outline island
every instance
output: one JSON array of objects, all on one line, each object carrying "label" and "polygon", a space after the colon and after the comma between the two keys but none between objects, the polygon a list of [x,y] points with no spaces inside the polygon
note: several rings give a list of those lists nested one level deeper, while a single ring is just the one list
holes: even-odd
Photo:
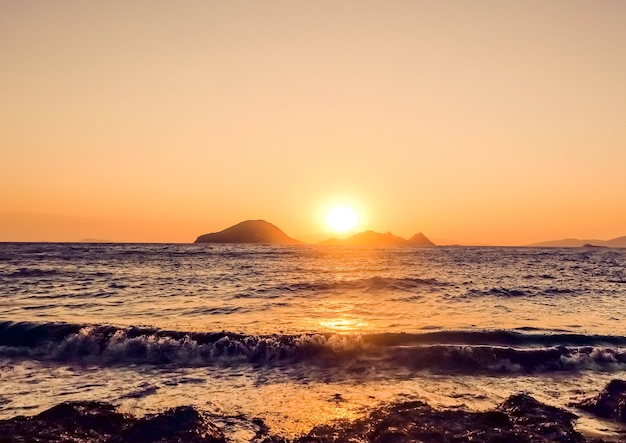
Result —
[{"label": "island", "polygon": [[286,235],[284,232],[274,225],[264,220],[247,220],[218,232],[201,235],[195,240],[195,243],[236,243],[259,244],[292,245],[298,245],[303,243]]},{"label": "island", "polygon": [[[276,226],[264,220],[247,220],[218,232],[201,235],[196,239],[194,243],[227,243],[250,244],[286,245],[303,245],[304,243],[289,236]],[[320,242],[319,245],[344,246],[379,247],[400,246],[425,248],[437,246],[421,232],[407,240],[391,233],[379,233],[369,230],[342,239],[333,238]]]},{"label": "island", "polygon": [[321,242],[322,245],[349,246],[385,247],[390,246],[430,247],[437,246],[431,241],[421,232],[415,235],[408,240],[394,235],[390,232],[384,233],[379,233],[369,230],[344,239],[332,238],[328,240]]},{"label": "island", "polygon": [[608,240],[588,239],[579,239],[573,238],[535,243],[527,245],[531,247],[558,247],[562,248],[577,247],[589,248],[593,247],[616,248],[626,248],[626,236],[620,237]]}]

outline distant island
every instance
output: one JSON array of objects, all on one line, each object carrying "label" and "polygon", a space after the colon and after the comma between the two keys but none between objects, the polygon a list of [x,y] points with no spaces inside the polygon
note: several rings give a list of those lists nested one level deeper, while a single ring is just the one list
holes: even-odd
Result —
[{"label": "distant island", "polygon": [[619,248],[626,248],[626,236],[622,236],[611,240],[600,240],[592,239],[594,240],[584,239],[567,239],[534,243],[527,246],[534,247],[596,247]]},{"label": "distant island", "polygon": [[[228,243],[251,244],[287,245],[304,245],[305,243],[289,236],[276,226],[264,220],[258,219],[244,221],[218,232],[211,233],[198,236],[194,243]],[[376,247],[401,246],[421,248],[436,247],[436,245],[421,232],[412,236],[408,240],[390,233],[380,233],[369,230],[358,233],[346,238],[331,238],[317,244],[331,246],[353,246]],[[611,240],[567,239],[541,242],[525,245],[529,247],[555,247],[592,248],[596,247],[613,248],[626,248],[626,235]],[[85,242],[103,242],[102,240],[86,239]]]},{"label": "distant island", "polygon": [[[264,220],[247,220],[218,232],[201,235],[196,239],[194,243],[231,243],[254,244],[301,245],[305,243],[290,237],[274,225]],[[344,239],[332,238],[319,244],[324,245],[355,246],[398,246],[421,247],[434,247],[437,246],[422,233],[416,234],[408,240],[394,235],[389,232],[385,234],[369,231],[365,231]]]},{"label": "distant island", "polygon": [[383,234],[369,230],[352,236],[345,239],[340,239],[334,238],[321,242],[322,245],[362,246],[400,246],[423,247],[433,247],[437,246],[422,233],[416,234],[408,240],[394,235],[390,232]]},{"label": "distant island", "polygon": [[263,220],[247,220],[218,232],[201,235],[196,239],[195,243],[237,243],[260,244],[294,245],[303,244],[303,243],[286,235],[284,232],[274,225]]}]

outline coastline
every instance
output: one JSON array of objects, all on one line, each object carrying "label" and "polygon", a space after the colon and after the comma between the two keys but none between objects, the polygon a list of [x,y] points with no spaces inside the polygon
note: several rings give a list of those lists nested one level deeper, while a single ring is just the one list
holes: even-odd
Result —
[{"label": "coastline", "polygon": [[[92,401],[64,402],[33,416],[20,416],[0,421],[0,442],[19,441],[64,441],[82,443],[164,442],[219,443],[233,442],[282,443],[320,443],[360,441],[378,443],[419,441],[425,443],[470,441],[479,443],[496,442],[520,442],[604,443],[622,441],[626,436],[626,427],[621,433],[593,431],[589,429],[579,429],[574,425],[578,416],[568,410],[544,404],[526,394],[519,393],[511,396],[494,408],[483,411],[472,411],[456,408],[437,409],[420,400],[400,400],[380,405],[361,418],[338,420],[316,426],[305,434],[292,438],[273,434],[263,419],[244,415],[230,416],[213,413],[190,406],[181,406],[141,417],[122,413],[109,403]],[[626,391],[621,391],[622,400],[626,399]]]}]

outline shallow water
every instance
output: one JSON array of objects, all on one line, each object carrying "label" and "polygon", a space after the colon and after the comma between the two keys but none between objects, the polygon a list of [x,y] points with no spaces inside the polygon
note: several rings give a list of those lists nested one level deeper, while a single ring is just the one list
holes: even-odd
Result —
[{"label": "shallow water", "polygon": [[[470,248],[387,248],[285,247],[222,245],[52,244],[0,244],[0,373],[3,382],[0,394],[0,417],[35,413],[64,400],[105,400],[135,413],[152,412],[172,406],[193,404],[224,416],[264,417],[273,432],[291,437],[334,418],[355,418],[381,402],[417,397],[434,406],[482,409],[494,406],[512,393],[523,391],[558,407],[595,394],[612,378],[626,378],[626,250],[602,249]],[[580,425],[595,430],[611,426],[583,415]],[[230,424],[235,439],[247,440],[250,430]]]}]

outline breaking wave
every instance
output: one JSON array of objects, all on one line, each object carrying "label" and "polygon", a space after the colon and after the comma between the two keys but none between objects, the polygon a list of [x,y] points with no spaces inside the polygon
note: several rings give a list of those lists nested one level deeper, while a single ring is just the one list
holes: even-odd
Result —
[{"label": "breaking wave", "polygon": [[250,335],[226,332],[185,332],[136,327],[125,328],[106,325],[87,325],[60,323],[8,322],[0,322],[0,356],[7,358],[29,358],[65,362],[120,366],[141,364],[146,365],[197,366],[250,364],[267,366],[298,364],[340,367],[360,362],[381,370],[401,368],[414,371],[437,371],[467,373],[530,373],[560,371],[597,370],[606,371],[626,369],[626,337],[573,334],[529,334],[511,331],[436,331],[417,334],[390,333],[357,335],[345,335],[328,333],[291,335]]}]

